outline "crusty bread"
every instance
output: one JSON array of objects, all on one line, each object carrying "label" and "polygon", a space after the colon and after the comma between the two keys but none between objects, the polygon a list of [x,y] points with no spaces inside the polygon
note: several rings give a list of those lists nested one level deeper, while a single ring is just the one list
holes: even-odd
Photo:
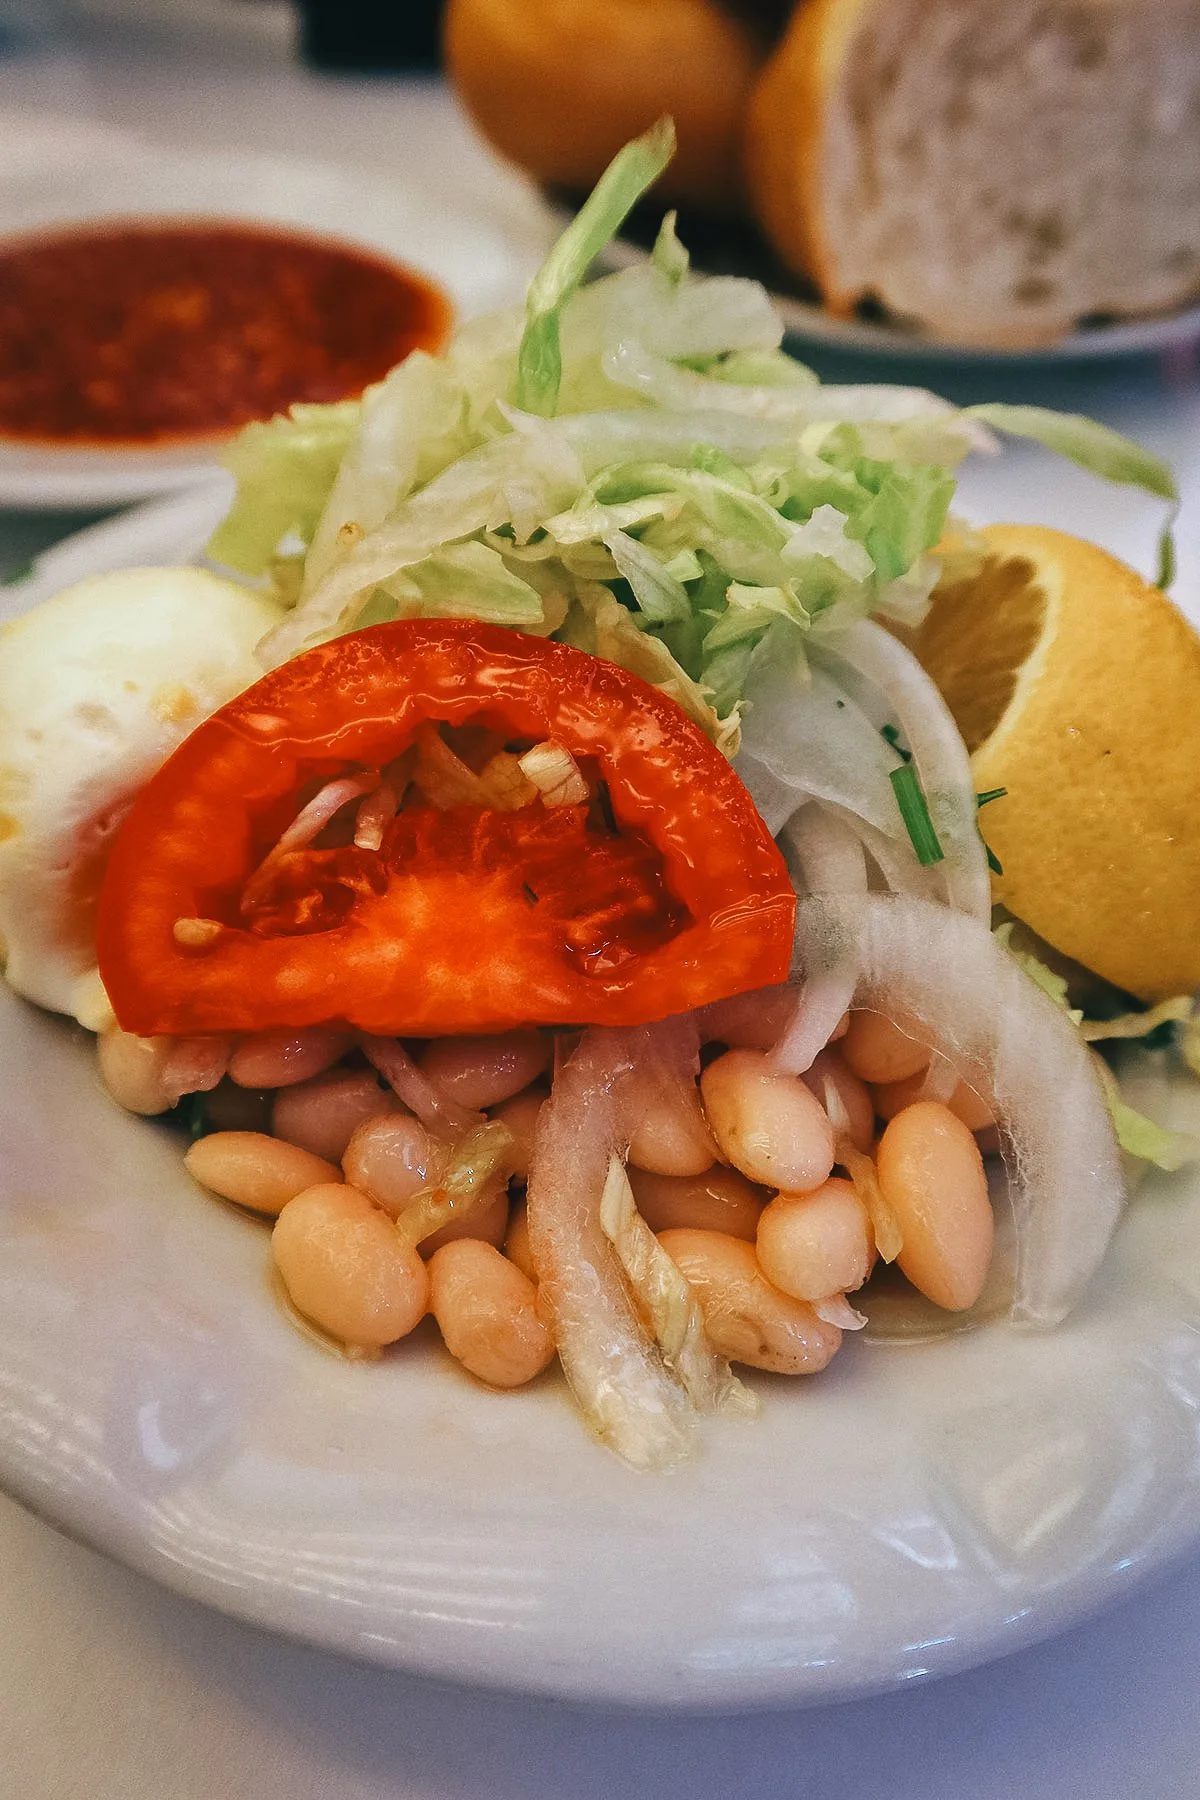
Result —
[{"label": "crusty bread", "polygon": [[448,70],[475,122],[498,149],[541,180],[570,189],[589,188],[622,145],[667,112],[675,118],[679,151],[655,192],[668,199],[696,202],[713,210],[731,210],[742,204],[741,137],[750,91],[767,50],[763,32],[710,0],[451,0],[446,14],[445,45]]},{"label": "crusty bread", "polygon": [[765,70],[751,103],[746,142],[747,184],[761,223],[787,263],[815,278],[830,306],[843,313],[868,296],[947,341],[1018,346],[1054,341],[1088,314],[1145,315],[1175,307],[1200,294],[1200,0],[833,0],[802,0],[789,31]]}]

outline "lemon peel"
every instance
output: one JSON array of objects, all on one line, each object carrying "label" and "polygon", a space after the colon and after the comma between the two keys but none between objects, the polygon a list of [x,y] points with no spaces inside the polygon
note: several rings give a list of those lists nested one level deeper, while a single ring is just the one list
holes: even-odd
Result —
[{"label": "lemon peel", "polygon": [[970,751],[977,789],[1007,788],[1007,795],[988,808],[987,839],[1004,871],[994,879],[994,897],[1055,949],[1145,1002],[1157,1002],[1200,987],[1200,638],[1163,593],[1104,551],[1049,528],[1008,525],[983,529],[988,558],[974,576],[940,585],[915,643],[917,655],[942,690]]}]

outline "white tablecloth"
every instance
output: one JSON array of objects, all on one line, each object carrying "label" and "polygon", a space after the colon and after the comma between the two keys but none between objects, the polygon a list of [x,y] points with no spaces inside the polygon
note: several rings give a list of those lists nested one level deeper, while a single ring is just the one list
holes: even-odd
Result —
[{"label": "white tablecloth", "polygon": [[[443,1687],[329,1657],[212,1615],[67,1541],[8,1501],[0,1500],[0,1794],[22,1800],[548,1800],[699,1800],[834,1794],[852,1800],[1194,1800],[1200,1790],[1200,1561],[1189,1563],[1100,1619],[1046,1646],[943,1682],[831,1709],[727,1718],[617,1715]],[[485,194],[500,214],[530,204],[525,189],[480,146],[436,82],[407,84],[399,130],[396,85],[386,80],[320,78],[300,72],[267,34],[228,42],[145,33],[0,60],[0,111],[43,109],[144,132],[167,142],[294,152],[395,169],[453,193]],[[1179,598],[1200,614],[1200,394],[1194,358],[1182,352],[1166,360],[1009,374],[945,370],[935,379],[958,398],[1019,397],[1091,411],[1141,436],[1175,462],[1184,485]],[[1149,568],[1158,512],[1141,497],[1101,486],[1030,451],[972,472],[964,484],[965,507],[976,517],[1036,519],[1081,531]],[[77,519],[0,517],[0,570],[79,523]]]}]

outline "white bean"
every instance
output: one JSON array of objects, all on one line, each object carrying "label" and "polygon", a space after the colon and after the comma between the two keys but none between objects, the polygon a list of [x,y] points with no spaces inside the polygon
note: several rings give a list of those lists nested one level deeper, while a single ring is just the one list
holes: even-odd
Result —
[{"label": "white bean", "polygon": [[720,1043],[728,1048],[750,1048],[767,1051],[777,1046],[795,1016],[799,995],[799,989],[785,985],[779,988],[734,996],[711,1006],[706,1013],[706,1040]]},{"label": "white bean", "polygon": [[476,1377],[494,1387],[511,1388],[525,1384],[543,1370],[554,1355],[554,1340],[538,1311],[536,1291],[529,1279],[493,1246],[471,1239],[463,1239],[440,1248],[429,1264],[430,1307],[450,1353]]},{"label": "white bean", "polygon": [[464,1239],[479,1241],[497,1248],[503,1244],[508,1226],[509,1205],[506,1185],[501,1183],[491,1195],[483,1193],[466,1213],[453,1219],[419,1243],[419,1253],[427,1260],[446,1244]]},{"label": "white bean", "polygon": [[827,1115],[801,1079],[774,1068],[762,1052],[737,1048],[716,1059],[702,1074],[701,1087],[709,1123],[723,1157],[750,1179],[768,1187],[795,1193],[817,1188],[830,1175],[834,1158],[834,1134]]},{"label": "white bean", "polygon": [[[905,1108],[921,1098],[926,1072],[922,1070],[904,1080],[871,1088],[872,1100],[878,1117],[888,1122]],[[946,1103],[954,1114],[973,1132],[983,1132],[994,1126],[996,1120],[986,1100],[960,1080]]]},{"label": "white bean", "polygon": [[704,1316],[706,1332],[715,1350],[733,1361],[784,1374],[815,1373],[826,1366],[840,1346],[842,1332],[819,1318],[809,1305],[781,1293],[768,1282],[758,1265],[753,1246],[743,1240],[708,1231],[674,1230],[661,1234],[660,1241],[696,1293]]},{"label": "white bean", "polygon": [[924,1100],[905,1108],[887,1125],[878,1146],[877,1165],[880,1188],[896,1215],[904,1241],[897,1260],[907,1279],[937,1305],[953,1312],[970,1308],[981,1292],[991,1259],[994,1225],[982,1155],[969,1129],[947,1106]]},{"label": "white bean", "polygon": [[346,1181],[366,1194],[394,1219],[416,1196],[436,1184],[442,1151],[419,1120],[398,1108],[369,1119],[355,1129],[342,1159]]},{"label": "white bean", "polygon": [[868,1213],[850,1182],[833,1177],[812,1193],[796,1196],[779,1194],[765,1209],[758,1223],[756,1254],[763,1273],[775,1287],[797,1299],[815,1302],[858,1289],[868,1277],[874,1260],[874,1243]]},{"label": "white bean", "polygon": [[210,1092],[220,1083],[228,1062],[229,1042],[228,1038],[158,1036],[143,1038],[113,1027],[100,1034],[97,1047],[101,1076],[112,1097],[127,1110],[146,1116],[161,1114],[174,1106],[185,1092]]},{"label": "white bean", "polygon": [[242,1039],[230,1058],[229,1075],[239,1085],[254,1088],[280,1088],[305,1081],[331,1067],[349,1050],[353,1042],[353,1035],[327,1027],[315,1026],[296,1030],[276,1029],[254,1033]]},{"label": "white bean", "polygon": [[378,1349],[409,1333],[428,1309],[429,1281],[426,1266],[414,1250],[402,1244],[388,1218],[357,1190],[343,1185],[320,1185],[304,1191],[285,1206],[272,1233],[272,1254],[286,1289],[296,1309],[330,1335],[355,1348]]},{"label": "white bean", "polygon": [[167,1111],[176,1102],[169,1093],[164,1077],[175,1040],[168,1037],[143,1038],[114,1027],[99,1036],[97,1049],[101,1076],[111,1096],[128,1111],[146,1116],[156,1115]]},{"label": "white bean", "polygon": [[522,1200],[512,1207],[508,1226],[503,1246],[504,1252],[510,1261],[524,1273],[529,1280],[536,1285],[538,1279],[530,1247],[527,1208]]},{"label": "white bean", "polygon": [[736,1170],[716,1163],[711,1169],[697,1176],[672,1176],[655,1174],[630,1166],[628,1176],[639,1212],[655,1234],[678,1227],[717,1231],[754,1242],[759,1218],[769,1196],[767,1191],[751,1183]]},{"label": "white bean", "polygon": [[865,1010],[853,1010],[851,1014],[848,1028],[839,1045],[841,1057],[854,1075],[867,1084],[887,1083],[904,1079],[927,1068],[932,1056],[928,1046],[916,1040],[885,1016]]},{"label": "white bean", "polygon": [[446,1099],[471,1110],[490,1108],[520,1093],[549,1067],[553,1049],[549,1037],[535,1030],[521,1030],[493,1036],[469,1036],[432,1039],[418,1060],[422,1071]]},{"label": "white bean", "polygon": [[309,1150],[333,1162],[340,1162],[357,1127],[370,1119],[397,1109],[394,1095],[381,1087],[373,1070],[336,1068],[275,1092],[271,1118],[271,1130],[278,1137]]},{"label": "white bean", "polygon": [[634,1167],[656,1174],[678,1176],[697,1176],[709,1169],[717,1159],[717,1149],[694,1085],[688,1084],[668,1092],[654,1091],[647,1097],[629,1146],[628,1161]]},{"label": "white bean", "polygon": [[274,1217],[298,1194],[320,1184],[338,1183],[341,1174],[335,1166],[308,1151],[258,1132],[234,1130],[214,1133],[197,1140],[185,1154],[185,1166],[199,1183],[228,1200]]}]

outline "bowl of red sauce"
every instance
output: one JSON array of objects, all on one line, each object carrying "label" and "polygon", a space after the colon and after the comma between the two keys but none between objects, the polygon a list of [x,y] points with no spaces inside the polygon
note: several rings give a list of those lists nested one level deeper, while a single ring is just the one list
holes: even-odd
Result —
[{"label": "bowl of red sauce", "polygon": [[304,402],[351,398],[419,346],[437,349],[457,322],[519,303],[558,228],[539,198],[502,185],[478,194],[470,165],[414,156],[400,132],[391,169],[367,168],[247,150],[184,150],[127,137],[87,154],[47,154],[44,139],[0,164],[0,507],[106,507],[213,481],[222,446],[245,424]]},{"label": "bowl of red sauce", "polygon": [[451,302],[435,282],[370,249],[285,226],[232,219],[138,219],[104,219],[0,240],[0,440],[27,446],[119,450],[179,447],[219,441],[253,420],[267,418],[297,403],[354,398],[417,348],[433,351],[444,345],[452,323]]}]

